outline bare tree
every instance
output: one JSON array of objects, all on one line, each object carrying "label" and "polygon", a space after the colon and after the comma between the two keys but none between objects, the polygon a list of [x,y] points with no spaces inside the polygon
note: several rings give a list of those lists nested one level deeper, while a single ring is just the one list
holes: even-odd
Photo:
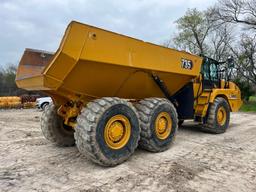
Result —
[{"label": "bare tree", "polygon": [[172,38],[165,40],[162,44],[162,46],[169,48],[172,48],[173,47],[172,42],[173,44]]},{"label": "bare tree", "polygon": [[16,71],[17,67],[15,65],[11,64],[10,64],[5,68],[1,69],[0,76],[0,95],[15,95],[15,90],[16,92],[17,88],[15,81]]},{"label": "bare tree", "polygon": [[256,0],[221,0],[213,7],[208,8],[206,11],[199,11],[196,9],[189,9],[184,16],[176,21],[178,29],[177,33],[173,39],[165,42],[165,46],[174,45],[175,48],[185,50],[195,54],[202,54],[214,58],[215,60],[222,61],[226,60],[228,56],[233,55],[235,58],[235,69],[231,69],[233,79],[240,85],[242,93],[248,99],[253,93],[251,87],[256,85],[256,37],[255,33],[256,25]]},{"label": "bare tree", "polygon": [[[189,9],[184,16],[176,21],[178,28],[178,33],[173,40],[175,47],[179,49],[188,51],[195,54],[200,54],[208,56],[213,58],[217,60],[222,60],[226,59],[229,54],[229,46],[232,41],[232,27],[228,24],[223,24],[218,21],[214,21],[211,19],[215,13],[211,8],[206,11],[199,11],[196,9]],[[169,40],[166,44],[170,44]]]},{"label": "bare tree", "polygon": [[241,36],[241,40],[238,46],[234,48],[230,47],[230,48],[232,52],[235,56],[237,61],[237,65],[236,68],[239,74],[237,75],[241,75],[244,79],[246,79],[255,85],[256,85],[256,35],[251,36],[244,34]]},{"label": "bare tree", "polygon": [[250,29],[256,29],[256,1],[254,0],[219,0],[218,4],[213,8],[214,12],[214,17],[211,19],[221,21],[225,23],[242,24],[246,27]]},{"label": "bare tree", "polygon": [[218,25],[218,27],[214,28],[209,35],[209,44],[211,53],[209,53],[209,57],[210,56],[217,61],[224,60],[229,56],[230,56],[230,50],[229,48],[233,41],[233,39],[232,28],[227,24],[221,24],[223,25]]}]

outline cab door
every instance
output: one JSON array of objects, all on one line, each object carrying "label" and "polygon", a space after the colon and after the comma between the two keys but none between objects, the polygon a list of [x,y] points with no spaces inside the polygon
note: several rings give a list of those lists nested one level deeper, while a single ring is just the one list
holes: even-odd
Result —
[{"label": "cab door", "polygon": [[218,70],[218,62],[212,59],[205,57],[204,58],[204,59],[201,71],[203,79],[203,83],[202,81],[203,86],[203,90],[208,89],[208,90],[211,89],[219,87],[220,80]]}]

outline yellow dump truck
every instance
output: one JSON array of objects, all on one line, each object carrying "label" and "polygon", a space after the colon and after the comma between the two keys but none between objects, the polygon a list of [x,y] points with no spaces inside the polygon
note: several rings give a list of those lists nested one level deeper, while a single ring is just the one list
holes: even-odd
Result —
[{"label": "yellow dump truck", "polygon": [[46,108],[41,117],[41,128],[45,137],[53,143],[62,146],[76,145],[81,153],[87,155],[92,161],[105,166],[113,166],[119,164],[128,159],[138,146],[152,152],[159,152],[168,149],[173,141],[177,132],[178,125],[187,119],[193,119],[201,124],[202,130],[214,133],[223,133],[228,128],[230,119],[230,112],[238,110],[242,104],[239,89],[235,84],[229,81],[228,74],[229,69],[225,67],[232,63],[231,59],[225,64],[206,57],[202,57],[149,43],[95,27],[72,21],[67,28],[58,50],[54,54],[47,52],[30,49],[26,49],[18,67],[16,81],[18,87],[29,90],[40,90],[51,96],[54,102]]}]

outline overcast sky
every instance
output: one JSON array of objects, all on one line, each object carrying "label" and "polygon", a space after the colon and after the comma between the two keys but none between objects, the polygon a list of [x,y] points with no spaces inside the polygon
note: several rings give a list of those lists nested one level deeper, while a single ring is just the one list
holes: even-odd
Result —
[{"label": "overcast sky", "polygon": [[217,0],[123,0],[34,0],[0,0],[0,66],[4,66],[8,63],[12,63],[17,64],[25,48],[33,48],[54,51],[58,48],[58,46],[66,27],[71,20],[75,20],[92,25],[147,41],[159,44],[163,43],[167,39],[175,32],[175,21],[185,13],[188,8],[197,8],[202,10],[215,3]]}]

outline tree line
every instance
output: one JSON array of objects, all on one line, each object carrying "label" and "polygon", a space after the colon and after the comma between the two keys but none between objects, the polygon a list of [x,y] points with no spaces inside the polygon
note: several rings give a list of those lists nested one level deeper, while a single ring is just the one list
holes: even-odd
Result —
[{"label": "tree line", "polygon": [[15,82],[17,67],[17,66],[13,64],[10,64],[3,68],[0,67],[0,96],[44,96],[45,94],[39,92],[33,91],[27,91],[23,89],[18,88]]},{"label": "tree line", "polygon": [[13,96],[21,94],[22,90],[18,89],[15,82],[16,71],[16,67],[17,66],[9,64],[6,68],[0,68],[0,96]]},{"label": "tree line", "polygon": [[235,61],[235,66],[232,75],[232,77],[239,86],[245,99],[248,100],[250,95],[254,93],[253,88],[256,87],[256,0],[220,0],[214,6],[210,7],[203,11],[196,9],[188,9],[184,16],[178,19],[176,22],[178,32],[174,36],[174,37],[164,43],[165,46],[181,50],[185,50],[194,54],[207,56],[219,61],[225,61],[229,56],[233,56]]}]

